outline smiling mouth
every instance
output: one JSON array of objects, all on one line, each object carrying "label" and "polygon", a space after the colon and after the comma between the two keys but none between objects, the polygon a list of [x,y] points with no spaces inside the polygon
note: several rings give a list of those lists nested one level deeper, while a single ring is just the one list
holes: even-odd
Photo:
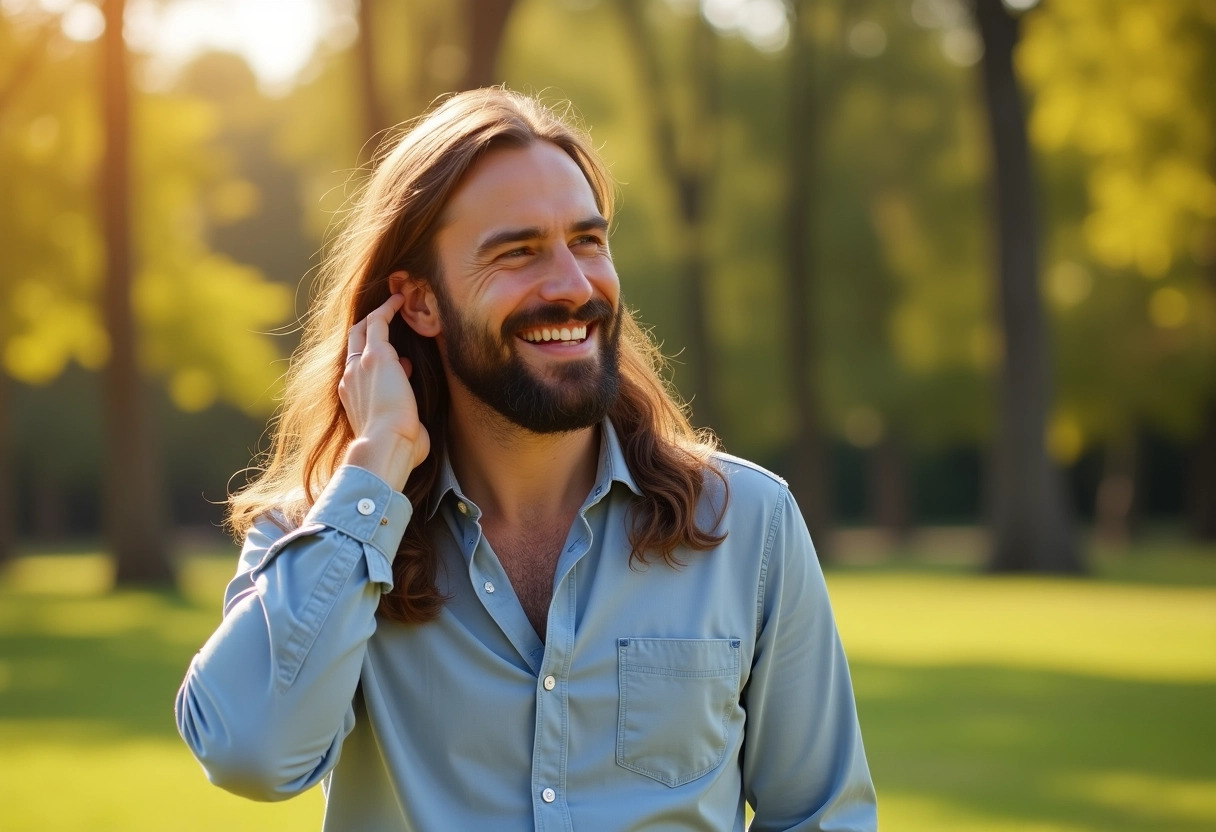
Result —
[{"label": "smiling mouth", "polygon": [[573,325],[537,327],[519,333],[518,337],[532,343],[540,343],[551,342],[576,344],[585,341],[588,336],[589,324],[575,324]]}]

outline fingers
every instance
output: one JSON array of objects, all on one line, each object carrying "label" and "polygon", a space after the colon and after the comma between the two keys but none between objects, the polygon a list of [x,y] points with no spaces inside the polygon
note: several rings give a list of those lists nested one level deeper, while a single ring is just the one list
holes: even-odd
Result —
[{"label": "fingers", "polygon": [[358,321],[351,328],[348,334],[347,351],[347,361],[354,355],[363,353],[368,347],[369,343],[374,344],[388,342],[388,328],[391,321],[404,304],[404,295],[394,293],[385,303],[378,307],[365,318]]},{"label": "fingers", "polygon": [[347,361],[350,362],[350,356],[358,354],[364,350],[366,343],[366,318],[356,323],[350,330],[348,334],[347,353]]},{"label": "fingers", "polygon": [[365,340],[364,347],[389,342],[389,324],[404,304],[405,298],[400,294],[393,294],[386,302],[369,314],[366,320]]}]

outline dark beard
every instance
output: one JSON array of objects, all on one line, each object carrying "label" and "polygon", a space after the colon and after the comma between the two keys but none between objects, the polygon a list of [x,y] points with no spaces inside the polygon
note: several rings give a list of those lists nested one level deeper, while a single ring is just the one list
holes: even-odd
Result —
[{"label": "dark beard", "polygon": [[[557,304],[538,307],[507,317],[497,338],[466,319],[448,300],[445,292],[435,292],[446,336],[447,360],[453,375],[475,396],[512,423],[531,432],[540,434],[570,432],[601,423],[618,397],[620,384],[619,365],[619,344],[623,306],[614,310],[605,300],[593,299],[574,311]],[[537,326],[562,323],[571,320],[596,325],[599,350],[593,358],[556,365],[556,378],[542,379],[535,375],[520,356],[516,333]]]}]

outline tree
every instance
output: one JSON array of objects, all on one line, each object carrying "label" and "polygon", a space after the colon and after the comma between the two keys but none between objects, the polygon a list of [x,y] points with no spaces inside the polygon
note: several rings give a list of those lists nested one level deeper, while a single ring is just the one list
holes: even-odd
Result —
[{"label": "tree", "polygon": [[[38,31],[49,31],[50,45],[0,115],[0,244],[6,252],[4,275],[0,283],[0,353],[4,378],[36,387],[55,381],[72,364],[101,372],[114,349],[105,324],[104,265],[110,257],[128,262],[127,326],[117,325],[117,341],[138,329],[137,374],[164,377],[172,403],[194,413],[223,397],[247,412],[267,413],[274,385],[277,351],[263,332],[290,315],[290,292],[207,248],[207,229],[256,203],[256,191],[229,173],[222,153],[209,144],[217,122],[215,108],[182,95],[140,95],[134,109],[107,98],[106,119],[126,108],[127,139],[120,128],[111,147],[130,146],[125,156],[103,149],[98,103],[104,90],[94,80],[97,43],[71,41],[60,33],[58,17],[33,5],[14,17],[0,16],[0,86],[8,78],[6,62],[23,54],[22,46],[38,43]],[[123,235],[111,207],[122,203],[124,182],[131,218]],[[74,436],[56,446],[60,457],[68,447],[87,458],[89,449]],[[104,244],[102,225],[121,239],[109,252]],[[70,476],[93,477],[92,465],[83,462]],[[65,466],[41,466],[43,478],[57,476]],[[101,159],[129,168],[121,182],[113,163],[103,171]],[[130,440],[150,449],[154,438],[145,433]],[[130,144],[130,132],[146,140]],[[86,414],[96,408],[72,404]],[[91,385],[72,387],[78,396]],[[109,489],[92,486],[99,496]]]},{"label": "tree", "polygon": [[814,214],[815,197],[820,185],[816,168],[819,129],[811,36],[811,0],[798,0],[794,7],[792,31],[788,49],[787,160],[788,174],[785,198],[786,248],[785,278],[789,384],[793,395],[794,427],[789,468],[790,486],[821,554],[826,556],[832,503],[823,437],[820,397],[816,389],[820,376],[818,315],[811,302],[816,295],[818,226]]},{"label": "tree", "polygon": [[355,47],[360,86],[362,94],[365,132],[368,137],[378,136],[390,126],[383,104],[383,94],[380,88],[378,68],[375,17],[376,10],[374,0],[358,0],[358,24],[359,32]]},{"label": "tree", "polygon": [[992,190],[998,307],[1004,346],[1000,378],[999,419],[992,463],[992,502],[994,538],[990,567],[997,571],[1081,572],[1084,568],[1074,536],[1061,476],[1046,453],[1047,421],[1051,403],[1050,354],[1038,278],[1038,231],[1030,156],[1022,99],[1012,61],[1019,34],[1019,21],[997,0],[974,0],[975,16],[984,46],[981,73],[992,152]]},{"label": "tree", "polygon": [[[16,539],[15,491],[13,481],[13,458],[11,440],[13,430],[10,412],[11,393],[7,376],[0,372],[0,565],[11,558]],[[0,82],[0,125],[2,125],[10,103],[26,86],[29,78],[37,69],[42,53],[51,35],[51,25],[43,23],[36,31],[30,43],[20,52],[17,60]],[[8,316],[0,313],[0,346],[8,343]]]},{"label": "tree", "polygon": [[[708,299],[711,274],[709,263],[708,193],[718,158],[719,108],[717,66],[717,37],[698,10],[689,13],[682,88],[676,86],[664,69],[662,45],[645,20],[641,0],[617,0],[641,78],[640,94],[651,132],[654,152],[674,199],[678,221],[678,257],[681,272],[680,292],[685,304],[685,328],[690,346],[686,357],[690,378],[684,389],[699,424],[720,430],[716,362]],[[677,100],[677,90],[686,91],[686,98]]]},{"label": "tree", "polygon": [[1034,97],[1030,123],[1031,138],[1050,169],[1049,205],[1056,216],[1047,286],[1059,322],[1062,374],[1061,401],[1052,430],[1069,458],[1090,447],[1103,452],[1103,481],[1098,491],[1099,532],[1118,539],[1127,538],[1135,500],[1140,436],[1147,430],[1194,443],[1192,487],[1197,532],[1216,514],[1216,465],[1206,461],[1216,445],[1216,288],[1211,276],[1216,267],[1216,102],[1210,79],[1216,71],[1216,7],[1202,0],[1166,3],[1132,0],[1113,5],[1090,0],[1044,4],[1026,14],[1017,67]]},{"label": "tree", "polygon": [[466,72],[461,82],[461,89],[472,89],[491,85],[500,81],[498,70],[498,59],[515,0],[465,0],[463,20],[467,34],[468,59]]},{"label": "tree", "polygon": [[104,0],[102,7],[106,25],[101,41],[104,150],[98,178],[98,194],[105,246],[105,284],[103,310],[110,345],[104,397],[107,460],[105,482],[106,537],[116,564],[116,580],[120,585],[138,583],[172,585],[173,572],[168,559],[168,546],[146,393],[138,364],[138,336],[132,304],[131,157],[130,126],[130,85],[123,31],[125,0]]}]

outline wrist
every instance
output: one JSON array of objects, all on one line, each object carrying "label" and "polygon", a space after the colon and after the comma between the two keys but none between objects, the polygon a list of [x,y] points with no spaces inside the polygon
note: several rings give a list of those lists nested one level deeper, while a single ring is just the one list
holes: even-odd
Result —
[{"label": "wrist", "polygon": [[413,468],[414,443],[396,432],[387,432],[356,437],[347,448],[343,462],[362,468],[379,477],[398,491],[403,489]]}]

